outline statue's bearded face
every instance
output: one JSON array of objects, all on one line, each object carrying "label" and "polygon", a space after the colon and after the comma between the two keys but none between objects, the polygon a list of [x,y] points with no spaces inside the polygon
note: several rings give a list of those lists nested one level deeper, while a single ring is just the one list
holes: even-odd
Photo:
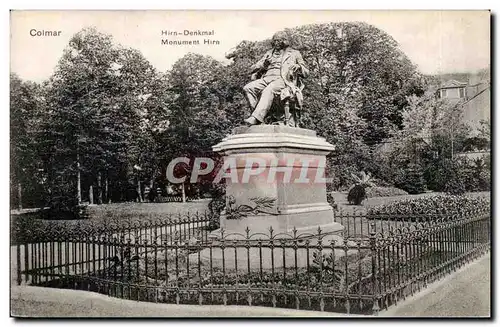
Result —
[{"label": "statue's bearded face", "polygon": [[282,35],[275,35],[272,39],[272,47],[276,49],[281,49],[286,47],[286,38]]}]

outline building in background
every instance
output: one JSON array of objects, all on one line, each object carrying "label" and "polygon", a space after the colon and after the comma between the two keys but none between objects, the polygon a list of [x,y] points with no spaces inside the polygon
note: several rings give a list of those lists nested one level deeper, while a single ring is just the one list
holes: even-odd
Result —
[{"label": "building in background", "polygon": [[456,104],[462,109],[462,117],[463,123],[467,124],[470,128],[469,146],[467,146],[463,153],[457,153],[458,156],[464,156],[470,159],[482,158],[489,155],[490,151],[490,141],[485,141],[484,134],[485,128],[490,130],[491,118],[491,84],[489,75],[489,71],[477,74],[469,75],[467,82],[451,79],[441,85],[436,92],[436,96]]},{"label": "building in background", "polygon": [[471,136],[477,136],[482,127],[482,122],[489,122],[491,117],[490,113],[491,109],[491,84],[488,76],[477,74],[479,75],[471,75],[468,82],[450,80],[443,84],[439,87],[436,94],[439,98],[448,100],[459,105],[463,108],[463,118],[464,122],[471,127]]}]

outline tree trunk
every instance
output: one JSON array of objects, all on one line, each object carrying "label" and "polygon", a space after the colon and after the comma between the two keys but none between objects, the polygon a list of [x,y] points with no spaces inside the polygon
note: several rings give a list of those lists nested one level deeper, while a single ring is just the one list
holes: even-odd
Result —
[{"label": "tree trunk", "polygon": [[101,205],[103,203],[102,190],[101,176],[101,172],[98,172],[97,178],[98,196],[97,200],[97,204]]},{"label": "tree trunk", "polygon": [[[150,194],[151,194],[152,191],[154,193],[152,194],[157,194],[156,191],[157,190],[153,190],[154,184],[154,178],[153,176],[150,180],[149,190]],[[151,200],[148,201],[150,202],[154,202],[155,200],[154,198]],[[151,199],[151,195],[150,196],[149,194],[149,198],[150,200]]]},{"label": "tree trunk", "polygon": [[94,186],[90,185],[89,190],[89,200],[90,204],[94,204],[93,191],[93,187]]},{"label": "tree trunk", "polygon": [[111,199],[109,195],[109,191],[108,178],[107,176],[105,179],[105,198],[108,204],[111,203]]},{"label": "tree trunk", "polygon": [[138,202],[143,202],[141,192],[141,186],[139,178],[137,178],[137,196]]},{"label": "tree trunk", "polygon": [[454,156],[454,137],[452,133],[451,142],[451,159],[453,162]]},{"label": "tree trunk", "polygon": [[23,209],[22,202],[22,186],[20,182],[18,184],[18,209],[21,210]]},{"label": "tree trunk", "polygon": [[184,203],[186,202],[186,198],[185,187],[184,183],[181,184],[182,198],[182,202]]},{"label": "tree trunk", "polygon": [[77,201],[78,205],[80,205],[82,201],[81,194],[81,178],[80,165],[80,161],[79,150],[77,147],[77,192]]}]

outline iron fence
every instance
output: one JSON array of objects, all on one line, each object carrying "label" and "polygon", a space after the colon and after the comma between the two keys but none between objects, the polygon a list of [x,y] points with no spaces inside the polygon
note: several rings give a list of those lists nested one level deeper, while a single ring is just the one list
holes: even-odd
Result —
[{"label": "iron fence", "polygon": [[141,239],[147,237],[151,239],[165,234],[172,234],[178,230],[185,236],[193,236],[198,230],[206,232],[203,236],[208,235],[208,229],[214,220],[211,212],[197,213],[155,214],[154,217],[122,218],[114,216],[91,219],[67,220],[56,220],[36,219],[36,216],[14,217],[11,221],[11,245],[19,244],[51,242],[57,239],[65,240],[85,235],[111,235],[123,233],[138,233]]},{"label": "iron fence", "polygon": [[300,234],[295,229],[286,233],[277,233],[271,229],[266,233],[253,233],[248,229],[243,234],[223,233],[212,239],[206,226],[208,218],[199,214],[196,223],[188,221],[165,224],[148,222],[62,237],[17,245],[17,282],[49,287],[81,289],[132,300],[169,303],[240,305],[263,306],[367,314],[373,314],[394,304],[489,250],[490,244],[490,211],[478,210],[458,215],[445,215],[414,219],[391,217],[367,217],[363,215],[337,215],[336,221],[343,223],[345,230],[340,234],[323,233],[320,229],[314,233]]}]

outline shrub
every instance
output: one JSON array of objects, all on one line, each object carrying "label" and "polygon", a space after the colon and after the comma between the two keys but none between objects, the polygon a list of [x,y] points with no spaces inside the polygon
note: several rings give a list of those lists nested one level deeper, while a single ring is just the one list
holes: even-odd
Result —
[{"label": "shrub", "polygon": [[220,216],[222,212],[226,206],[225,184],[217,184],[211,191],[211,199],[208,205],[208,207],[210,214],[209,229],[212,230],[218,229],[220,226]]},{"label": "shrub", "polygon": [[356,185],[349,191],[347,199],[350,204],[359,205],[367,198],[366,191],[364,186],[357,184],[359,185]]},{"label": "shrub", "polygon": [[451,164],[449,158],[444,160],[434,160],[429,162],[426,167],[424,174],[427,186],[431,190],[441,192],[445,190],[446,182],[450,179],[451,175]]},{"label": "shrub", "polygon": [[476,181],[473,175],[473,166],[471,165],[471,161],[466,158],[457,158],[452,161],[451,166],[450,175],[445,185],[444,191],[450,194],[457,195],[461,195],[468,191],[473,191],[477,190]]},{"label": "shrub", "polygon": [[466,185],[465,176],[459,173],[454,173],[451,177],[446,183],[444,189],[445,192],[452,195],[463,195],[466,191]]},{"label": "shrub", "polygon": [[473,162],[471,169],[471,176],[472,184],[469,191],[489,191],[491,188],[491,167],[488,158],[476,158]]},{"label": "shrub", "polygon": [[444,191],[450,194],[457,195],[461,195],[468,191],[486,191],[490,190],[490,169],[482,157],[472,160],[463,157],[459,157],[450,162],[449,163],[443,190]]},{"label": "shrub", "polygon": [[374,187],[370,187],[366,189],[366,194],[368,198],[379,197],[384,197],[397,196],[408,195],[408,192],[405,191],[401,189],[394,187],[385,187],[378,186]]},{"label": "shrub", "polygon": [[459,195],[469,191],[490,191],[491,178],[490,176],[491,170],[487,158],[479,158],[472,160],[462,157],[456,157],[453,161],[449,159],[441,161],[436,161],[429,165],[426,171],[426,178],[429,188],[436,191],[443,191],[452,194]]},{"label": "shrub", "polygon": [[350,204],[359,205],[367,198],[366,193],[366,188],[371,186],[375,186],[371,180],[371,176],[369,173],[367,174],[363,171],[358,175],[352,174],[353,179],[355,180],[355,185],[349,190],[348,197],[348,201]]},{"label": "shrub", "polygon": [[420,165],[416,164],[409,164],[408,166],[401,170],[396,178],[395,186],[411,194],[417,194],[424,193],[426,189],[426,183],[424,177],[424,173],[423,169]]},{"label": "shrub", "polygon": [[369,218],[375,219],[377,215],[388,215],[407,216],[411,219],[411,215],[440,215],[444,214],[448,215],[460,215],[474,210],[489,211],[490,205],[490,199],[486,197],[463,196],[447,195],[436,195],[418,198],[398,200],[385,204],[370,208],[367,213]]}]

